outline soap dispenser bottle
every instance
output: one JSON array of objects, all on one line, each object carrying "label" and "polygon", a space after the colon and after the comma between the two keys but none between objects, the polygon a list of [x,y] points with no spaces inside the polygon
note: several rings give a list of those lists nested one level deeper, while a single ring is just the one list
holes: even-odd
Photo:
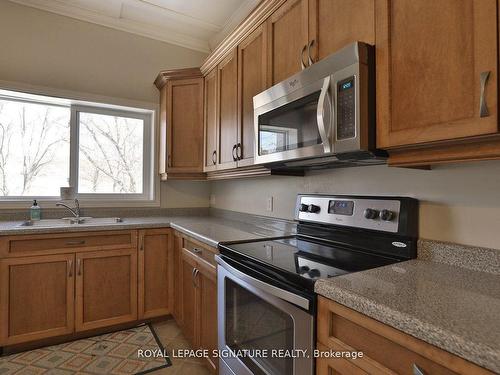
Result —
[{"label": "soap dispenser bottle", "polygon": [[33,221],[37,221],[41,219],[41,209],[36,200],[35,201],[34,199],[33,204],[30,209],[30,219]]}]

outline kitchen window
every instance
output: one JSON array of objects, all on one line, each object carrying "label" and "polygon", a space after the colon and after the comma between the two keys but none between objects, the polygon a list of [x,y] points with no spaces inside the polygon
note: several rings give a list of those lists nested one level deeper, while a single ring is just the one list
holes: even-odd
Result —
[{"label": "kitchen window", "polygon": [[61,186],[74,186],[77,198],[85,201],[104,202],[154,202],[153,154],[154,150],[153,114],[152,110],[111,106],[0,90],[0,201],[27,201],[33,199],[58,200]]}]

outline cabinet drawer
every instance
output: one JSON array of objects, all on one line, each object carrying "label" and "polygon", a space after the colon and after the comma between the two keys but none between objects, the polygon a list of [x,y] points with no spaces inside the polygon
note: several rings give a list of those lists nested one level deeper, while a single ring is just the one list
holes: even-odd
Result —
[{"label": "cabinet drawer", "polygon": [[[317,336],[319,343],[325,346],[330,350],[343,351],[363,351],[364,357],[349,361],[361,370],[371,374],[390,374],[413,375],[418,368],[423,374],[441,374],[445,375],[463,373],[489,374],[490,372],[450,353],[433,346],[359,313],[325,298],[319,297]],[[329,359],[330,368],[345,368],[345,359]]]},{"label": "cabinet drawer", "polygon": [[215,255],[217,254],[217,250],[200,244],[191,240],[184,238],[183,241],[183,247],[188,251],[202,260],[203,260],[213,266],[216,266]]},{"label": "cabinet drawer", "polygon": [[2,239],[0,245],[0,256],[6,257],[32,255],[38,254],[66,252],[70,249],[77,249],[78,251],[87,250],[91,251],[104,249],[133,248],[137,248],[137,235],[136,231],[105,231],[101,232],[89,232],[69,233],[30,235],[10,236]]}]

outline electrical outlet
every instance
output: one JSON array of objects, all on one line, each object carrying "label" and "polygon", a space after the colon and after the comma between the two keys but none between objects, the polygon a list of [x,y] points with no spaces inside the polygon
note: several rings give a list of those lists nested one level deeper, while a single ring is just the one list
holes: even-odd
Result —
[{"label": "electrical outlet", "polygon": [[267,198],[267,202],[266,209],[268,212],[272,212],[273,210],[273,197],[271,196]]},{"label": "electrical outlet", "polygon": [[213,194],[211,194],[209,200],[210,206],[213,207],[215,206],[216,200],[215,195]]}]

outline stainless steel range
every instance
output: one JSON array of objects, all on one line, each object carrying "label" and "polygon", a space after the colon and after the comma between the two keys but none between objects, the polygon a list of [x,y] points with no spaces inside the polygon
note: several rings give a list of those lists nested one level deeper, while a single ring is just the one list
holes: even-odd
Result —
[{"label": "stainless steel range", "polygon": [[314,374],[314,364],[316,297],[314,290],[314,282],[321,278],[329,278],[404,261],[416,257],[417,224],[418,220],[418,202],[413,198],[310,195],[298,195],[295,217],[298,222],[296,235],[276,238],[219,244],[220,254],[217,258],[218,266],[218,344],[223,356],[220,361],[220,374],[241,375],[251,374],[304,375]]}]

